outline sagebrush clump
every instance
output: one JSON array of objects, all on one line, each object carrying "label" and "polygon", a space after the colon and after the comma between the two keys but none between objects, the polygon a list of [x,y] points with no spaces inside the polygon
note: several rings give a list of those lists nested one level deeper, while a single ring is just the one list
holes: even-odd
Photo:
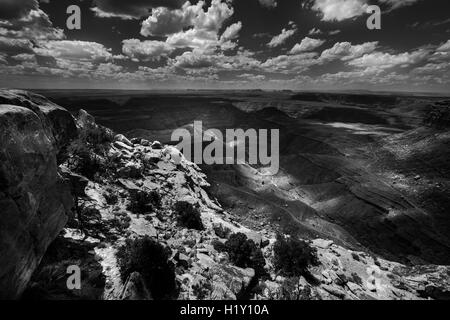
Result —
[{"label": "sagebrush clump", "polygon": [[257,277],[261,276],[265,274],[265,260],[261,250],[254,242],[253,240],[248,239],[246,235],[241,233],[235,233],[229,236],[229,239],[222,245],[215,244],[215,248],[221,251],[225,251],[229,254],[230,260],[233,264],[239,267],[244,268],[253,268]]},{"label": "sagebrush clump", "polygon": [[186,228],[198,230],[203,230],[204,228],[199,209],[195,207],[190,203],[185,201],[178,201],[174,207],[174,211],[177,217],[178,223]]},{"label": "sagebrush clump", "polygon": [[175,279],[175,266],[168,260],[171,254],[170,249],[166,248],[157,242],[147,236],[142,238],[132,240],[127,239],[124,245],[119,248],[116,255],[122,281],[125,282],[132,272],[139,272],[142,276],[147,287],[151,292],[153,299],[158,300],[173,299],[177,297],[177,287]]},{"label": "sagebrush clump", "polygon": [[309,275],[308,268],[311,265],[317,265],[318,262],[316,250],[310,246],[307,242],[291,237],[285,237],[281,235],[278,235],[277,240],[274,245],[274,263],[275,269],[285,276],[292,277]]},{"label": "sagebrush clump", "polygon": [[155,208],[159,208],[161,204],[161,198],[159,194],[155,191],[133,190],[130,193],[129,203],[127,209],[136,214],[144,214],[152,212]]}]

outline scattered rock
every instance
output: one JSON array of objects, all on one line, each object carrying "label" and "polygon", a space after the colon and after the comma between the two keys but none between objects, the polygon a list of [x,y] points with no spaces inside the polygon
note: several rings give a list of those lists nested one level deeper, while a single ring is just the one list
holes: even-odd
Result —
[{"label": "scattered rock", "polygon": [[132,148],[134,146],[132,142],[123,135],[121,134],[119,134],[115,136],[114,139],[115,142],[119,142],[128,146]]},{"label": "scattered rock", "polygon": [[164,148],[163,147],[162,145],[159,141],[155,141],[151,144],[151,148],[156,150],[160,150]]}]

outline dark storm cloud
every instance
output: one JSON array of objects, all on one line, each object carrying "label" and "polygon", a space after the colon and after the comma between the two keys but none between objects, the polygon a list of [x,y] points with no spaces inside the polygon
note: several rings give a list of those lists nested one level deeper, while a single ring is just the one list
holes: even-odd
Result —
[{"label": "dark storm cloud", "polygon": [[180,8],[185,1],[183,0],[116,0],[94,0],[94,4],[97,8],[96,12],[100,16],[122,16],[122,17],[126,16],[130,17],[139,18],[144,17],[148,15],[151,8],[160,7],[167,7],[172,9],[176,8]]},{"label": "dark storm cloud", "polygon": [[21,18],[25,16],[32,10],[38,8],[38,4],[37,0],[0,0],[0,19],[17,19]]}]

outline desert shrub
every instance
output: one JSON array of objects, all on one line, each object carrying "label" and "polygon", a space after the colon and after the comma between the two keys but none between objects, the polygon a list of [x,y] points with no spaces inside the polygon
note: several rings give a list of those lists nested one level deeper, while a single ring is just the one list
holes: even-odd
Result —
[{"label": "desert shrub", "polygon": [[170,254],[170,250],[148,237],[144,237],[139,239],[127,239],[124,245],[120,247],[116,255],[121,276],[122,281],[125,282],[131,273],[138,272],[142,275],[146,285],[155,300],[168,299],[176,298],[177,294],[177,288],[175,278],[175,269],[172,263],[168,261]]},{"label": "desert shrub", "polygon": [[108,129],[104,127],[98,125],[96,126],[95,126],[84,129],[83,135],[85,136],[87,142],[94,146],[98,146],[106,144],[113,142],[114,138],[114,134]]},{"label": "desert shrub", "polygon": [[77,173],[82,175],[91,180],[93,180],[96,174],[104,172],[104,166],[102,165],[101,158],[91,150],[85,142],[81,139],[75,139],[68,148],[68,152],[71,156],[68,162],[70,169]]},{"label": "desert shrub", "polygon": [[253,240],[248,239],[245,234],[239,233],[231,234],[229,238],[225,243],[221,251],[225,251],[229,254],[231,262],[237,266],[243,268],[253,268],[257,276],[262,276],[265,272],[264,268],[265,264],[265,260],[263,255],[261,249],[257,247]]},{"label": "desert shrub", "polygon": [[118,195],[115,191],[111,190],[107,190],[103,195],[108,205],[114,205],[118,203]]},{"label": "desert shrub", "polygon": [[148,192],[143,190],[131,190],[130,193],[130,202],[127,209],[136,214],[145,214],[153,211],[155,207],[160,207],[161,201],[160,195],[156,191],[152,191]]},{"label": "desert shrub", "polygon": [[126,215],[120,215],[110,220],[110,223],[112,228],[116,228],[119,232],[125,232],[130,226],[131,219],[128,215],[124,214]]},{"label": "desert shrub", "polygon": [[198,283],[193,285],[192,288],[193,294],[196,296],[197,300],[203,300],[207,299],[213,290],[211,283],[208,281],[201,281]]},{"label": "desert shrub", "polygon": [[292,277],[295,276],[308,275],[308,266],[313,265],[317,265],[318,262],[316,250],[310,246],[307,242],[291,237],[287,238],[283,236],[279,235],[274,245],[274,265],[276,270],[281,272],[283,275]]},{"label": "desert shrub", "polygon": [[178,201],[174,207],[174,211],[177,217],[178,223],[186,228],[198,230],[203,230],[204,228],[201,218],[201,216],[198,208],[193,206],[191,203],[184,201]]}]

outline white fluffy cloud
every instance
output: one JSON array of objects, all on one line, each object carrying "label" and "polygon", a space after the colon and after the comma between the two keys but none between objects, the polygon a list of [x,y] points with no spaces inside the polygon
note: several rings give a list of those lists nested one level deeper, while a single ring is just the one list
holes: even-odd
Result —
[{"label": "white fluffy cloud", "polygon": [[261,66],[262,70],[266,72],[289,73],[296,73],[301,72],[306,70],[310,67],[314,65],[321,63],[317,58],[317,53],[312,52],[308,52],[295,55],[282,55],[272,58],[267,59]]},{"label": "white fluffy cloud", "polygon": [[349,65],[355,66],[361,68],[366,68],[375,67],[378,69],[385,69],[394,67],[398,66],[403,67],[420,62],[429,55],[427,50],[420,49],[412,52],[411,53],[407,52],[397,54],[393,54],[380,52],[373,52],[369,54],[366,54],[349,62]]},{"label": "white fluffy cloud", "polygon": [[320,12],[322,16],[322,20],[327,21],[340,21],[352,18],[361,15],[366,12],[367,5],[366,0],[315,0],[312,9]]},{"label": "white fluffy cloud", "polygon": [[221,37],[222,40],[225,41],[232,40],[236,38],[237,38],[239,33],[242,28],[242,24],[240,21],[229,26],[223,33]]},{"label": "white fluffy cloud", "polygon": [[221,27],[226,19],[230,18],[233,14],[234,10],[227,2],[223,2],[220,0],[212,0],[211,4],[208,8],[206,12],[202,8],[206,5],[204,1],[199,1],[196,5],[192,5],[190,2],[186,2],[181,9],[170,10],[169,8],[160,7],[153,10],[151,15],[142,23],[141,34],[145,36],[164,36],[180,32],[184,29],[190,27],[194,29],[208,31],[213,31],[217,32]]},{"label": "white fluffy cloud", "polygon": [[441,45],[437,48],[437,51],[446,52],[450,51],[450,40],[448,40],[448,41]]},{"label": "white fluffy cloud", "polygon": [[306,37],[299,43],[295,44],[293,48],[291,49],[289,53],[291,54],[295,54],[303,52],[310,51],[314,50],[326,42],[324,40],[309,38],[310,37]]},{"label": "white fluffy cloud", "polygon": [[294,26],[295,27],[291,29],[287,29],[283,28],[280,34],[273,37],[267,45],[268,47],[272,48],[277,47],[285,43],[287,39],[288,39],[294,35],[297,31],[296,27]]},{"label": "white fluffy cloud", "polygon": [[99,43],[85,41],[54,40],[41,43],[40,47],[33,50],[40,55],[67,60],[82,61],[104,61],[112,59],[113,57],[110,49],[108,49],[103,45]]},{"label": "white fluffy cloud", "polygon": [[[371,4],[378,4],[367,0],[312,0],[312,9],[320,13],[323,21],[341,21],[360,16],[366,13],[367,8]],[[389,10],[389,11],[413,4],[421,0],[379,0],[379,4],[386,4]]]},{"label": "white fluffy cloud", "polygon": [[133,19],[137,19],[148,16],[149,12],[154,8],[163,7],[172,8],[178,8],[186,1],[182,0],[93,0],[94,7],[91,9],[98,17],[105,18],[110,18]]},{"label": "white fluffy cloud", "polygon": [[34,40],[50,40],[63,39],[64,35],[63,30],[58,28],[54,28],[47,14],[43,11],[39,9],[31,10],[25,15],[15,20],[10,21],[8,20],[0,20],[0,35],[13,38],[24,38]]},{"label": "white fluffy cloud", "polygon": [[165,41],[167,52],[171,48],[187,48],[199,50],[212,53],[218,48],[225,50],[235,49],[236,45],[232,40],[237,38],[238,34],[242,27],[242,22],[237,22],[227,27],[221,36],[219,33],[227,19],[233,15],[234,11],[229,1],[217,0],[212,0],[210,6],[206,7],[206,1],[200,1],[193,6],[189,1],[184,4],[181,9],[170,9],[161,7],[153,10],[151,15],[142,23],[141,34],[145,36],[167,36]]},{"label": "white fluffy cloud", "polygon": [[345,61],[351,60],[362,56],[366,54],[374,51],[378,45],[378,42],[368,42],[358,45],[353,45],[349,42],[338,42],[331,48],[324,50],[321,55],[321,59],[326,61],[327,60],[329,61],[339,59]]},{"label": "white fluffy cloud", "polygon": [[127,56],[136,61],[141,60],[146,61],[157,60],[168,55],[173,51],[173,47],[166,43],[162,41],[155,41],[151,40],[145,41],[141,41],[137,39],[127,39],[122,42],[122,50],[123,54]]}]

